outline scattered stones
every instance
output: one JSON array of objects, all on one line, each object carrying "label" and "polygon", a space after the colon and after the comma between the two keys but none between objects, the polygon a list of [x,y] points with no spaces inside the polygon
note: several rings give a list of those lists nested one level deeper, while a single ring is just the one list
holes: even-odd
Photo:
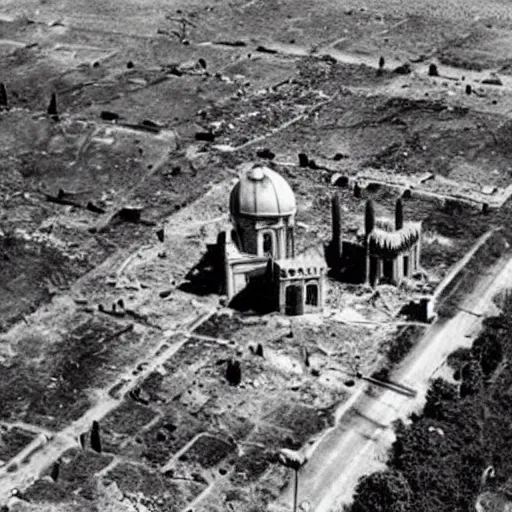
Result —
[{"label": "scattered stones", "polygon": [[196,132],[195,135],[195,139],[197,140],[209,142],[213,142],[215,138],[215,135],[210,131],[206,131],[208,132]]},{"label": "scattered stones", "polygon": [[404,75],[410,74],[412,71],[411,65],[409,63],[405,63],[401,65],[394,69],[394,73]]},{"label": "scattered stones", "polygon": [[315,161],[316,160],[310,159],[308,163],[308,166],[310,169],[317,170],[321,168]]},{"label": "scattered stones", "polygon": [[100,207],[89,201],[86,206],[86,209],[94,213],[103,214],[105,213],[105,209]]},{"label": "scattered stones", "polygon": [[141,220],[142,207],[138,206],[128,206],[121,208],[118,213],[119,218],[124,221],[134,223],[139,223]]},{"label": "scattered stones", "polygon": [[277,50],[268,48],[260,45],[261,46],[257,46],[256,51],[264,53],[275,54],[279,53],[278,52]]},{"label": "scattered stones", "polygon": [[160,442],[164,442],[168,440],[169,437],[167,432],[165,430],[161,429],[157,431],[156,436],[156,440]]},{"label": "scattered stones", "polygon": [[144,389],[140,388],[135,388],[129,392],[129,396],[135,401],[144,405],[148,405],[150,401],[150,396]]},{"label": "scattered stones", "polygon": [[481,83],[487,85],[503,86],[503,82],[502,81],[495,73],[491,74],[489,78],[483,79]]},{"label": "scattered stones", "polygon": [[343,188],[348,186],[349,184],[349,178],[346,176],[342,175],[338,173],[335,173],[331,178],[331,185],[332,185]]},{"label": "scattered stones", "polygon": [[286,318],[280,317],[279,316],[276,320],[276,327],[279,328],[290,328],[291,324],[290,320]]},{"label": "scattered stones", "polygon": [[266,148],[264,148],[262,149],[257,151],[257,153],[256,153],[259,158],[265,158],[263,159],[273,160],[275,157],[275,153],[273,153],[270,149]]},{"label": "scattered stones", "polygon": [[100,116],[101,119],[109,121],[115,121],[119,120],[120,117],[118,113],[107,111],[101,111]]},{"label": "scattered stones", "polygon": [[149,128],[153,131],[155,132],[159,132],[163,126],[159,123],[156,122],[149,119],[145,119],[141,121],[140,125],[144,127]]},{"label": "scattered stones", "polygon": [[237,41],[218,41],[214,43],[217,45],[221,45],[235,47],[246,47],[247,45],[247,43],[243,41],[239,40],[235,40]]}]

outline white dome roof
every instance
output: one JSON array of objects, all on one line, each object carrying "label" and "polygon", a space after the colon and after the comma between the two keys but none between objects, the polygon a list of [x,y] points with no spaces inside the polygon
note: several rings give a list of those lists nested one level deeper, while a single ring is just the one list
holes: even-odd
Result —
[{"label": "white dome roof", "polygon": [[267,167],[256,164],[242,173],[239,181],[232,190],[230,197],[230,210],[233,217],[242,216],[259,218],[272,217],[283,217],[295,214],[296,210],[296,204],[293,192],[286,180],[280,175]]}]

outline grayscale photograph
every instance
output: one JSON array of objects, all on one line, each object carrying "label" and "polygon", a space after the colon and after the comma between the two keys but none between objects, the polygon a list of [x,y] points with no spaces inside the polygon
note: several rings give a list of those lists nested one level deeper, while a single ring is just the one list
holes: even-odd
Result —
[{"label": "grayscale photograph", "polygon": [[512,0],[0,0],[0,512],[512,512],[512,255]]}]

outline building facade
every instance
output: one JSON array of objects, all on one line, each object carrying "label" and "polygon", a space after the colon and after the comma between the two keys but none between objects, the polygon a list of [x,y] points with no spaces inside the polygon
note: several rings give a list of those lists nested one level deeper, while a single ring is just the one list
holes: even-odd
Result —
[{"label": "building facade", "polygon": [[321,257],[308,251],[296,258],[295,251],[295,223],[296,205],[294,193],[284,178],[270,168],[256,164],[245,167],[230,194],[230,213],[233,230],[231,236],[225,236],[223,251],[225,282],[225,291],[230,301],[250,290],[272,309],[287,314],[298,314],[322,310],[324,302],[326,265]]}]

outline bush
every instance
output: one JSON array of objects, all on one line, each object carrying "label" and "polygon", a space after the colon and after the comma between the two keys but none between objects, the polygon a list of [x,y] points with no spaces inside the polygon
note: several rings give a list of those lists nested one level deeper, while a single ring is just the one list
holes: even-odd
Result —
[{"label": "bush", "polygon": [[481,368],[485,376],[487,376],[494,372],[503,359],[503,349],[497,334],[492,330],[487,330],[479,336],[477,340],[474,343],[472,349],[472,354],[474,358],[480,362]]},{"label": "bush", "polygon": [[[475,497],[480,491],[480,480],[483,469],[491,464],[495,467],[498,478],[495,485],[500,486],[512,473],[512,431],[509,424],[512,413],[512,372],[504,371],[494,373],[502,361],[512,359],[512,344],[508,342],[509,332],[512,325],[512,302],[510,295],[501,297],[502,314],[484,322],[484,330],[471,349],[459,349],[449,357],[449,364],[461,374],[460,397],[457,392],[457,386],[436,378],[427,393],[426,405],[422,415],[414,417],[408,425],[400,421],[394,425],[396,436],[385,473],[377,473],[360,481],[356,491],[355,501],[349,512],[392,511],[396,510],[450,512],[473,510]],[[486,384],[484,379],[492,375],[492,383]],[[405,480],[407,485],[403,485],[401,479]]]},{"label": "bush", "polygon": [[441,378],[437,378],[432,383],[427,393],[427,398],[424,410],[424,415],[429,418],[440,420],[444,418],[444,408],[446,404],[457,400],[458,396],[458,391],[457,387]]},{"label": "bush", "polygon": [[484,377],[482,369],[478,361],[472,360],[463,367],[461,376],[462,378],[462,382],[460,390],[460,396],[463,398],[469,395],[474,395],[478,393],[482,390],[484,382]]},{"label": "bush", "polygon": [[356,488],[354,501],[350,512],[406,512],[409,508],[412,495],[410,487],[401,472],[397,471],[390,471],[386,472],[378,472],[362,478],[359,482]]}]

